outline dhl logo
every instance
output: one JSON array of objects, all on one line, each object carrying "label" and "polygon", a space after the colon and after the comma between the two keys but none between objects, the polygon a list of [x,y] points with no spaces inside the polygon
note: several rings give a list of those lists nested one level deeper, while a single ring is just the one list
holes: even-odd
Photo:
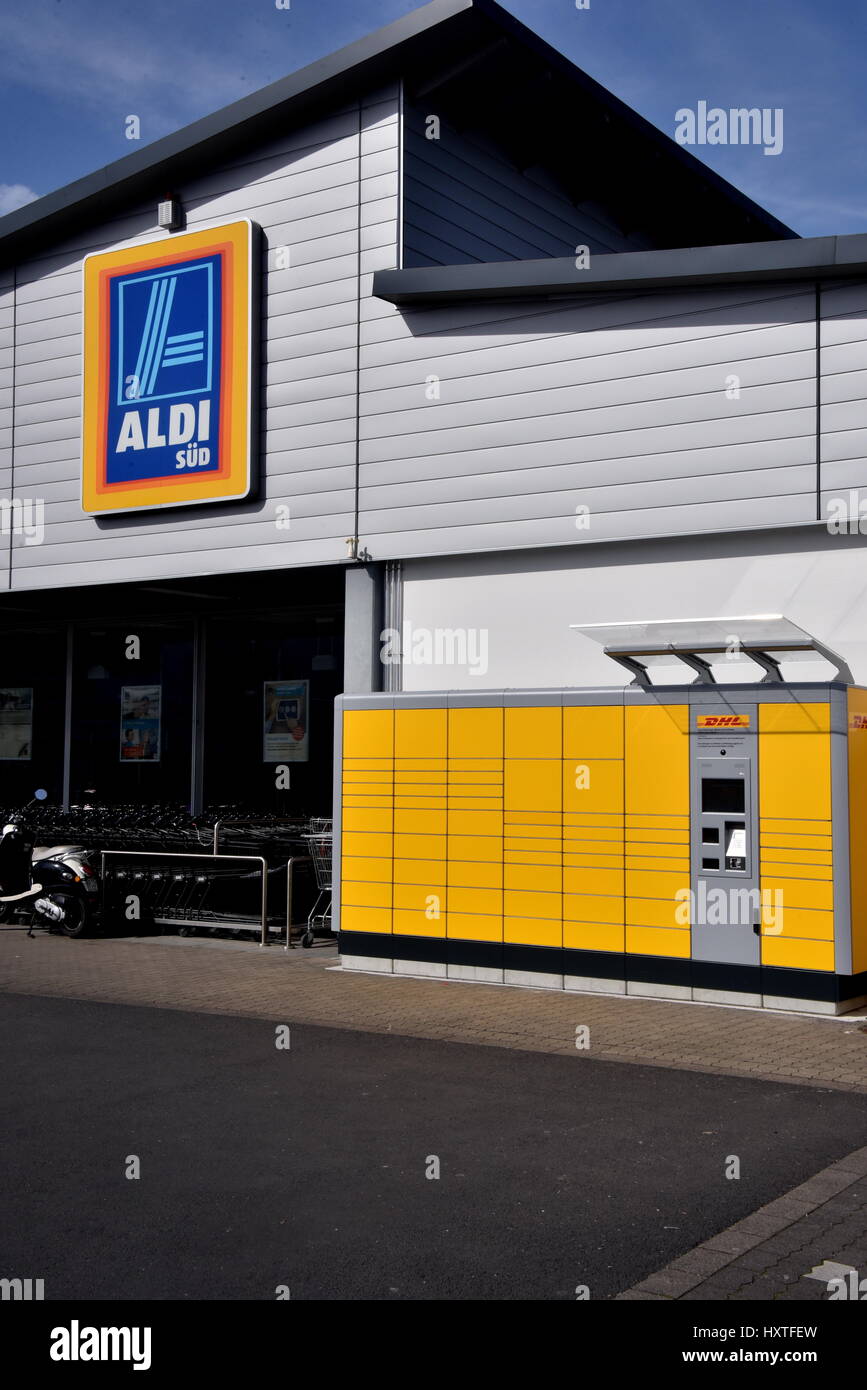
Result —
[{"label": "dhl logo", "polygon": [[730,715],[697,715],[697,726],[701,728],[746,727],[750,726],[750,716],[734,714]]},{"label": "dhl logo", "polygon": [[863,714],[853,714],[850,720],[850,728],[859,729],[867,728],[867,715]]}]

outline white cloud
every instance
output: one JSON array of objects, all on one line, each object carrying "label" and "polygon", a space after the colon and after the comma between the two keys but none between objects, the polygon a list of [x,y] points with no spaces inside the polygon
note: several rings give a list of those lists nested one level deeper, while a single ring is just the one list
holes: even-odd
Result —
[{"label": "white cloud", "polygon": [[24,184],[14,184],[0,183],[0,217],[4,216],[9,213],[37,199],[40,195]]}]

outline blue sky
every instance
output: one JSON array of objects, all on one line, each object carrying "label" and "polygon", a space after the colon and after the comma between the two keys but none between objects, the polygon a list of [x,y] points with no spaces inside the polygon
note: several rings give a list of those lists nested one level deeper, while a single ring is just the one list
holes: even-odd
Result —
[{"label": "blue sky", "polygon": [[[803,235],[867,231],[867,84],[863,78],[867,47],[867,6],[863,0],[628,0],[590,0],[590,9],[577,11],[574,0],[508,0],[505,7],[665,132],[674,134],[676,110],[705,101],[711,106],[784,109],[784,147],[779,156],[766,156],[757,146],[703,146],[699,157]],[[140,148],[124,138],[126,116],[139,116],[146,144],[417,8],[416,0],[291,0],[291,9],[277,9],[276,0],[0,0],[0,213]],[[580,131],[575,132],[575,156],[580,160]]]}]

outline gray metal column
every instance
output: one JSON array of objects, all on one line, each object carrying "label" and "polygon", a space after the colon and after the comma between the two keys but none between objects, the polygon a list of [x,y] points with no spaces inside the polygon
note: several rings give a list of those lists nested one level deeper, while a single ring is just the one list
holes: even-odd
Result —
[{"label": "gray metal column", "polygon": [[344,692],[348,694],[365,694],[381,690],[383,685],[383,668],[380,655],[382,642],[384,603],[384,573],[382,564],[357,564],[347,568],[345,582]]}]

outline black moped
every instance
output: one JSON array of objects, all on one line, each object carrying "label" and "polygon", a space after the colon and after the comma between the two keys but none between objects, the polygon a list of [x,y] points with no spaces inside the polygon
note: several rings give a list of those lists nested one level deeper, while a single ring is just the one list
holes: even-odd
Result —
[{"label": "black moped", "polygon": [[[95,929],[99,919],[99,879],[85,849],[71,845],[35,849],[33,834],[25,822],[32,802],[11,818],[0,834],[0,925],[27,927],[29,937],[35,928],[56,929],[71,937],[81,937]],[[35,794],[35,801],[44,801],[48,794],[40,788]]]}]

